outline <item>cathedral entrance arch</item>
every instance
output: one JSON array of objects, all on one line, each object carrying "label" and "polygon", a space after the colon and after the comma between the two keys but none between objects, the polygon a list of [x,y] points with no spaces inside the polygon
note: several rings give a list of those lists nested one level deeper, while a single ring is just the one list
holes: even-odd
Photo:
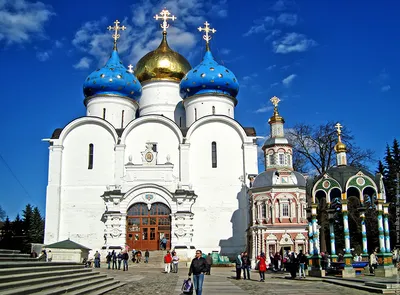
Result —
[{"label": "cathedral entrance arch", "polygon": [[170,249],[171,231],[171,210],[165,203],[157,202],[152,204],[140,203],[136,203],[130,206],[127,211],[127,224],[126,243],[131,249],[150,250],[159,250],[160,248],[161,240],[165,237],[167,240],[167,249]]}]

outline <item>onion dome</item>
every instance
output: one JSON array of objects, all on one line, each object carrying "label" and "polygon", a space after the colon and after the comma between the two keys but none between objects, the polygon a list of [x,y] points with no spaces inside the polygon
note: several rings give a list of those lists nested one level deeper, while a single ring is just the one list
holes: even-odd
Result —
[{"label": "onion dome", "polygon": [[140,83],[131,70],[125,68],[120,60],[116,47],[115,47],[109,59],[103,68],[98,69],[90,74],[86,79],[83,88],[85,97],[89,97],[97,95],[114,95],[128,97],[137,100],[141,97],[142,92],[142,88]]},{"label": "onion dome", "polygon": [[205,94],[224,94],[233,97],[237,96],[239,89],[239,84],[234,74],[228,69],[226,67],[219,64],[215,61],[211,51],[207,50],[201,63],[186,74],[186,75],[182,80],[180,84],[180,94],[182,98],[187,98],[194,95]]},{"label": "onion dome", "polygon": [[139,60],[134,71],[140,82],[143,83],[150,81],[168,81],[179,82],[191,68],[190,63],[181,55],[170,48],[167,41],[166,35],[168,34],[164,30],[163,34],[163,38],[158,48],[148,53]]},{"label": "onion dome", "polygon": [[335,126],[336,130],[337,130],[338,140],[337,144],[334,147],[334,151],[335,149],[336,153],[340,153],[344,152],[344,154],[347,150],[347,149],[346,145],[341,141],[341,138],[342,130],[341,130],[343,126],[339,123],[338,122]]}]

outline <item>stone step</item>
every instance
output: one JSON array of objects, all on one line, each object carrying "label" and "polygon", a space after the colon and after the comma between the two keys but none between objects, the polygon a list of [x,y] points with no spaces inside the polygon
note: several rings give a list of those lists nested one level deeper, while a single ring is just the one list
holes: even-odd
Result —
[{"label": "stone step", "polygon": [[106,281],[114,279],[112,278],[108,278],[107,275],[96,274],[88,277],[87,276],[69,279],[65,279],[58,281],[54,282],[50,280],[46,283],[37,284],[33,284],[34,281],[28,286],[19,287],[2,291],[1,295],[19,295],[32,294],[36,292],[39,294],[44,294],[45,290],[53,289],[52,290],[58,289],[61,292],[64,290],[63,293],[52,293],[50,294],[62,294],[68,292],[68,290],[73,290],[78,289],[85,285],[88,286],[88,284],[97,283],[101,280]]},{"label": "stone step", "polygon": [[14,250],[4,249],[0,249],[0,253],[3,254],[16,254],[20,253],[20,250]]},{"label": "stone step", "polygon": [[56,267],[43,267],[41,270],[39,267],[31,270],[31,272],[19,272],[11,268],[12,273],[8,273],[0,272],[0,284],[8,282],[15,282],[23,280],[32,280],[40,278],[46,278],[54,276],[61,276],[73,274],[78,273],[84,273],[93,271],[87,268],[69,268],[63,267],[61,270]]},{"label": "stone step", "polygon": [[21,287],[27,285],[38,284],[45,283],[50,281],[54,283],[60,280],[65,280],[79,278],[86,278],[92,276],[98,275],[100,273],[96,272],[88,271],[89,272],[85,272],[81,273],[81,272],[63,275],[64,276],[59,276],[55,275],[51,277],[41,277],[32,279],[28,279],[21,281],[10,281],[2,283],[0,283],[0,291],[17,287]]},{"label": "stone step", "polygon": [[0,266],[0,276],[6,275],[17,274],[27,273],[34,272],[40,272],[60,270],[79,269],[81,269],[85,267],[81,264],[68,264],[46,263],[34,263],[22,264],[18,264],[12,263],[14,264],[10,264],[4,265],[8,267],[6,267]]},{"label": "stone step", "polygon": [[383,289],[370,286],[367,286],[362,283],[360,283],[353,281],[349,281],[334,279],[323,279],[322,281],[342,286],[361,290],[366,291],[372,293],[391,294],[395,294],[396,291],[393,289]]},{"label": "stone step", "polygon": [[126,284],[125,283],[121,283],[117,281],[113,280],[115,281],[111,281],[99,284],[94,285],[81,289],[78,290],[74,292],[70,292],[67,294],[72,295],[97,295],[106,294],[106,293],[122,286]]},{"label": "stone step", "polygon": [[92,291],[114,286],[114,285],[119,286],[119,282],[111,278],[107,278],[100,281],[91,281],[89,284],[87,281],[59,287],[47,290],[43,290],[39,292],[35,293],[29,293],[29,295],[50,295],[69,294],[87,294],[88,290]]},{"label": "stone step", "polygon": [[38,261],[38,258],[30,258],[28,254],[28,257],[20,256],[12,256],[4,257],[0,257],[0,261],[31,261],[31,262]]},{"label": "stone step", "polygon": [[0,257],[11,258],[17,257],[24,258],[31,258],[30,255],[30,254],[13,253],[12,253],[0,253]]}]

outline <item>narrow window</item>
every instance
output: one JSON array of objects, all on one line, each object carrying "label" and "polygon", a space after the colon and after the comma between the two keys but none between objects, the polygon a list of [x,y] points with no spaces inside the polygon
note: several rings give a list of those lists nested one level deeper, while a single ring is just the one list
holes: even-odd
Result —
[{"label": "narrow window", "polygon": [[195,107],[195,121],[197,121],[197,109]]},{"label": "narrow window", "polygon": [[179,120],[179,127],[182,127],[182,117],[180,117]]},{"label": "narrow window", "polygon": [[288,155],[288,166],[289,166],[293,165],[291,163],[291,155]]},{"label": "narrow window", "polygon": [[266,218],[266,206],[264,203],[262,206],[262,216],[260,217],[265,218]]},{"label": "narrow window", "polygon": [[121,128],[123,128],[124,122],[124,110],[122,110],[121,119]]},{"label": "narrow window", "polygon": [[89,144],[89,154],[88,165],[88,169],[93,169],[93,160],[94,150],[94,146],[93,144]]},{"label": "narrow window", "polygon": [[217,168],[217,149],[216,142],[212,142],[212,168]]},{"label": "narrow window", "polygon": [[106,108],[103,108],[103,117],[101,118],[105,119],[106,115]]},{"label": "narrow window", "polygon": [[284,165],[284,155],[283,154],[279,154],[279,163],[280,165]]},{"label": "narrow window", "polygon": [[152,148],[153,152],[157,152],[157,143],[153,143],[153,144]]},{"label": "narrow window", "polygon": [[215,115],[215,106],[212,106],[212,114]]},{"label": "narrow window", "polygon": [[269,163],[270,165],[274,165],[275,163],[274,159],[274,155],[272,154],[270,155],[269,156]]},{"label": "narrow window", "polygon": [[285,204],[282,204],[282,217],[288,217],[289,215],[289,205],[287,203],[283,203]]}]

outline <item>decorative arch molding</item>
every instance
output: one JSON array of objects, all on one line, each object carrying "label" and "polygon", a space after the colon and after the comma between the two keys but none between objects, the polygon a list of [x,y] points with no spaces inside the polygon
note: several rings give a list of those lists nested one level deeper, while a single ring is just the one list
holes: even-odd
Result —
[{"label": "decorative arch molding", "polygon": [[278,239],[276,238],[278,237],[273,234],[269,234],[266,239],[268,241],[277,241]]},{"label": "decorative arch molding", "polygon": [[176,124],[176,123],[165,117],[160,115],[147,115],[138,118],[130,122],[125,128],[121,136],[121,144],[125,144],[128,135],[134,128],[138,126],[149,122],[153,122],[162,124],[168,127],[174,132],[177,137],[179,141],[179,143],[183,143],[183,136],[181,131],[177,125]]},{"label": "decorative arch molding", "polygon": [[[347,180],[346,185],[346,192],[351,187],[353,187],[358,188],[358,189],[360,193],[367,187],[372,187],[378,194],[378,189],[375,182],[372,178],[367,175],[366,175],[360,171],[356,174],[357,175],[352,176]],[[355,178],[356,180],[357,185],[352,185],[351,183]]]},{"label": "decorative arch molding", "polygon": [[190,143],[190,141],[191,137],[195,130],[203,125],[206,125],[207,123],[216,122],[224,123],[225,124],[232,127],[238,134],[240,137],[242,141],[242,143],[248,143],[253,140],[249,140],[243,128],[238,122],[231,118],[226,116],[219,116],[213,115],[215,116],[207,116],[203,117],[196,121],[190,126],[186,136],[186,143]]},{"label": "decorative arch molding", "polygon": [[154,184],[149,183],[147,184],[142,184],[135,187],[126,192],[121,202],[121,208],[125,208],[123,209],[126,210],[134,204],[139,203],[146,203],[150,209],[152,204],[157,203],[162,203],[168,206],[171,210],[171,212],[176,212],[176,205],[173,201],[173,196],[168,190],[161,186]]},{"label": "decorative arch molding", "polygon": [[337,180],[333,178],[327,174],[323,174],[325,175],[322,177],[314,184],[313,189],[313,195],[314,195],[318,192],[316,191],[322,190],[329,194],[332,189],[337,188],[341,190],[342,192],[342,189],[340,185]]},{"label": "decorative arch molding", "polygon": [[116,145],[118,141],[118,135],[114,127],[107,121],[98,117],[86,116],[87,117],[82,117],[74,120],[67,124],[63,129],[59,137],[61,144],[62,145],[70,132],[80,126],[92,124],[97,125],[102,127],[109,132],[113,138]]},{"label": "decorative arch molding", "polygon": [[325,197],[327,200],[328,203],[328,194],[325,190],[321,189],[319,189],[315,191],[314,192],[312,195],[312,204],[316,204],[316,196],[318,192],[323,192],[325,195]]}]

